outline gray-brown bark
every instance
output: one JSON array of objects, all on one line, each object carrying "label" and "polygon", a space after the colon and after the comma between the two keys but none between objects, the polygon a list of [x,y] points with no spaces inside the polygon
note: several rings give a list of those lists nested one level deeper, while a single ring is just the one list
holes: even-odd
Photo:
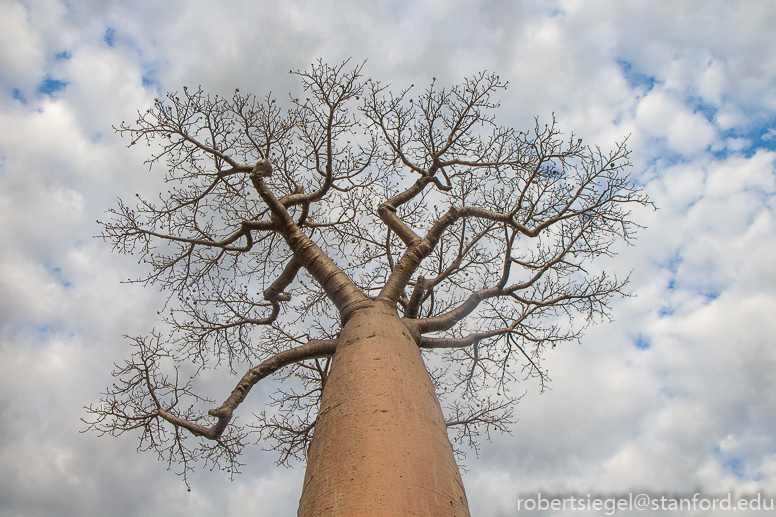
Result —
[{"label": "gray-brown bark", "polygon": [[[135,208],[120,201],[102,233],[121,252],[139,254],[152,270],[142,282],[158,284],[172,294],[164,313],[171,334],[132,338],[137,352],[114,372],[117,380],[98,406],[90,406],[92,428],[109,435],[139,430],[142,449],[153,449],[170,464],[180,463],[183,477],[198,459],[235,473],[246,434],[232,419],[254,384],[276,372],[290,383],[273,401],[275,412],[261,412],[254,427],[263,442],[280,451],[281,464],[293,457],[309,458],[299,515],[468,515],[466,500],[446,428],[460,429],[456,441],[474,446],[479,433],[507,429],[514,401],[508,389],[519,376],[548,380],[540,362],[542,350],[578,336],[584,325],[607,315],[610,297],[620,295],[627,280],[588,273],[588,261],[611,252],[615,240],[630,241],[634,227],[627,206],[650,204],[624,174],[629,153],[622,142],[606,153],[572,136],[564,141],[553,123],[524,132],[497,126],[490,112],[499,106],[490,97],[507,86],[497,76],[483,73],[449,89],[437,89],[434,79],[424,92],[391,94],[377,82],[361,79],[361,67],[318,65],[300,73],[305,98],[292,97],[285,111],[269,96],[262,100],[236,92],[230,99],[187,90],[158,101],[133,124],[118,128],[135,142],[161,140],[149,162],[166,161],[171,189],[156,202],[139,197]],[[196,373],[223,364],[248,370],[221,406],[195,395],[193,381],[182,383],[177,369],[184,359],[196,364]],[[450,365],[447,376],[429,377],[420,350],[442,350]],[[446,397],[450,421],[446,423],[435,390]],[[481,388],[496,386],[499,400],[481,396]],[[580,317],[564,326],[559,317]],[[192,449],[187,439],[203,439]]]}]

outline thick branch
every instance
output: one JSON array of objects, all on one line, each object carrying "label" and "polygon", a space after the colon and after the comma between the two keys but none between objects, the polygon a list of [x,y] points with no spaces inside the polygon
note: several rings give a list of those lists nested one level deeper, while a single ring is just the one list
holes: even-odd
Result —
[{"label": "thick branch", "polygon": [[412,186],[383,203],[378,208],[377,213],[380,218],[408,247],[416,244],[420,241],[420,237],[400,218],[395,214],[398,207],[408,202],[421,193],[433,179],[427,175],[423,175]]},{"label": "thick branch", "polygon": [[424,296],[426,287],[426,281],[422,276],[417,279],[411,298],[404,311],[405,317],[414,319],[417,318],[419,308]]},{"label": "thick branch", "polygon": [[284,206],[273,194],[263,180],[263,177],[271,175],[271,165],[266,159],[257,163],[256,168],[261,174],[253,173],[251,179],[262,200],[266,203],[278,225],[278,230],[284,238],[296,257],[310,274],[322,287],[328,296],[337,308],[343,321],[346,321],[352,312],[364,303],[369,301],[352,281],[313,241],[306,236],[293,220]]},{"label": "thick branch", "polygon": [[306,344],[277,354],[251,369],[245,374],[229,396],[219,408],[209,410],[208,415],[219,418],[217,422],[209,428],[179,418],[159,408],[159,415],[166,420],[176,426],[189,430],[192,434],[212,440],[218,440],[230,421],[234,411],[242,402],[255,384],[285,366],[305,360],[332,356],[336,350],[337,342],[333,340],[312,340]]}]

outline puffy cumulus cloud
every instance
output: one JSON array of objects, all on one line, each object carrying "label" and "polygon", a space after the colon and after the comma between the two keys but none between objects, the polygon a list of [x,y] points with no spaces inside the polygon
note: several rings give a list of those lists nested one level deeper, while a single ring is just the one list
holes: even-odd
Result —
[{"label": "puffy cumulus cloud", "polygon": [[[637,209],[633,218],[645,226],[634,247],[621,246],[619,255],[600,264],[630,278],[634,295],[613,306],[614,322],[590,328],[581,345],[567,344],[546,355],[553,388],[540,395],[530,381],[514,387],[525,392],[512,432],[483,445],[479,460],[470,453],[464,478],[474,515],[514,515],[519,494],[630,491],[776,492],[775,427],[773,315],[776,303],[773,122],[776,109],[776,40],[772,30],[776,9],[770,2],[687,1],[683,2],[552,1],[494,2],[389,1],[189,2],[3,1],[0,10],[0,292],[0,514],[15,515],[241,515],[294,513],[304,469],[276,469],[273,455],[255,447],[246,452],[244,473],[231,482],[222,473],[197,472],[190,491],[151,454],[137,454],[135,436],[108,439],[80,433],[83,410],[110,381],[111,364],[129,355],[122,334],[139,335],[160,324],[162,297],[152,289],[119,283],[143,270],[132,258],[111,255],[109,245],[92,238],[115,198],[160,191],[162,170],[141,165],[149,149],[138,146],[128,149],[110,127],[133,117],[163,92],[198,85],[223,95],[234,89],[281,96],[300,87],[288,69],[304,68],[319,57],[330,62],[367,60],[366,73],[396,87],[426,84],[433,76],[446,85],[486,68],[510,81],[497,119],[525,130],[538,114],[544,123],[554,111],[563,129],[606,147],[630,134],[634,179],[644,186],[660,210]],[[204,391],[218,399],[235,381],[226,373],[202,379]],[[250,410],[261,408],[274,385],[254,388]]]},{"label": "puffy cumulus cloud", "polygon": [[665,139],[667,148],[671,151],[684,155],[693,155],[704,151],[711,146],[717,136],[717,132],[711,123],[702,115],[692,111],[692,108],[686,106],[678,99],[662,91],[652,91],[639,100],[635,115],[635,127],[641,130],[638,135],[659,139]]},{"label": "puffy cumulus cloud", "polygon": [[[4,88],[15,87],[22,87],[26,89],[31,88],[40,73],[44,62],[42,44],[38,35],[30,27],[27,18],[28,14],[23,6],[15,2],[6,2],[4,6],[4,15],[0,25],[0,50],[0,65],[3,71],[3,84]],[[17,86],[13,83],[23,82]]]},{"label": "puffy cumulus cloud", "polygon": [[612,1],[589,3],[574,0],[565,3],[568,14],[574,17],[577,27],[585,27],[592,32],[604,31],[611,36],[612,49],[619,59],[631,64],[633,68],[629,72],[631,78],[664,82],[669,89],[700,97],[707,103],[719,105],[723,97],[746,108],[762,109],[763,105],[773,110],[773,92],[771,86],[774,76],[773,38],[767,30],[774,20],[774,12],[766,2],[750,1],[734,4],[722,1],[688,1],[678,4],[667,2],[630,2],[625,6]]},{"label": "puffy cumulus cloud", "polygon": [[49,58],[64,59],[69,55],[66,50],[74,39],[74,33],[59,22],[66,10],[62,2],[50,1],[23,3],[5,0],[0,7],[3,11],[3,16],[0,22],[0,83],[4,89],[12,89],[18,99],[25,99],[35,94],[42,81],[59,79],[57,67],[49,67]]},{"label": "puffy cumulus cloud", "polygon": [[3,94],[11,93],[14,99],[22,103],[56,92],[66,85],[66,81],[63,77],[61,64],[71,56],[69,49],[78,38],[77,32],[71,27],[60,23],[67,12],[66,6],[56,0],[51,1],[25,2],[4,1],[0,7],[3,11],[3,15],[0,39],[0,86],[3,90]]}]

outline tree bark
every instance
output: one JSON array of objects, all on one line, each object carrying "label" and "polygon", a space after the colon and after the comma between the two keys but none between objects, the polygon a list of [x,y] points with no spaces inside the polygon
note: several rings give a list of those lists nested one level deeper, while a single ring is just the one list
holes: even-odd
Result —
[{"label": "tree bark", "polygon": [[443,414],[417,344],[393,307],[378,301],[353,313],[344,326],[324,390],[310,449],[298,515],[302,517],[337,516],[469,516],[468,506],[462,482],[447,435]]}]

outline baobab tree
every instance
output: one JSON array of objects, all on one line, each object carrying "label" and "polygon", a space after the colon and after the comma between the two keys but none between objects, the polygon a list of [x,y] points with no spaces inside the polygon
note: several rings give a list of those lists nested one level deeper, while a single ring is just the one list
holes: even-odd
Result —
[{"label": "baobab tree", "polygon": [[[296,456],[308,460],[298,515],[468,515],[468,506],[447,429],[459,429],[455,440],[474,443],[480,433],[507,429],[516,399],[510,390],[516,378],[533,377],[543,386],[542,351],[563,341],[577,339],[585,325],[608,315],[610,299],[623,293],[627,279],[588,270],[591,259],[612,253],[612,243],[634,237],[629,206],[650,203],[627,177],[628,152],[623,141],[607,152],[560,133],[554,120],[524,132],[495,124],[496,94],[508,86],[495,75],[483,73],[443,89],[434,80],[419,93],[412,86],[392,94],[387,86],[362,76],[362,66],[318,64],[297,73],[302,93],[282,102],[235,91],[231,98],[208,95],[198,88],[170,94],[116,131],[150,147],[150,164],[166,163],[168,190],[157,198],[117,203],[102,233],[118,252],[134,254],[150,266],[148,276],[134,280],[157,285],[171,294],[163,311],[170,331],[132,338],[135,353],[113,372],[117,379],[98,405],[90,406],[92,429],[113,435],[138,429],[142,448],[155,450],[185,475],[196,459],[232,471],[239,467],[238,455],[251,434],[279,451],[281,464]],[[248,369],[222,404],[215,408],[176,373],[183,360],[192,363],[197,373],[219,366]],[[234,417],[255,383],[277,372],[289,382],[247,427],[235,426]]]}]

